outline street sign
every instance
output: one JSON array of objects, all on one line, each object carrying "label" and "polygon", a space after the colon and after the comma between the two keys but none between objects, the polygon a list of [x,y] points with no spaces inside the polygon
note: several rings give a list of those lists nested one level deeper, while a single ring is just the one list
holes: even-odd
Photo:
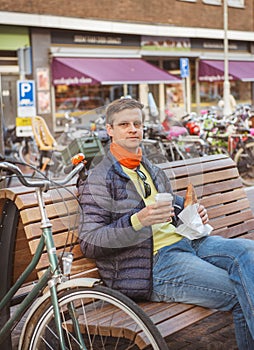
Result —
[{"label": "street sign", "polygon": [[187,58],[180,58],[180,65],[181,77],[184,78],[185,78],[189,77],[189,59]]},{"label": "street sign", "polygon": [[18,56],[18,60],[20,75],[20,79],[25,79],[25,75],[29,75],[32,74],[32,58],[31,47],[22,47],[24,48],[19,48],[17,51]]},{"label": "street sign", "polygon": [[17,109],[16,128],[16,132],[17,136],[32,136],[32,131],[31,122],[30,118],[36,116],[35,92],[35,82],[32,80],[26,80],[22,81],[17,81],[17,99],[18,104]]},{"label": "street sign", "polygon": [[36,115],[35,102],[35,82],[32,80],[28,80],[20,81],[21,80],[17,81],[17,85],[18,105],[18,115],[21,116],[34,116]]}]

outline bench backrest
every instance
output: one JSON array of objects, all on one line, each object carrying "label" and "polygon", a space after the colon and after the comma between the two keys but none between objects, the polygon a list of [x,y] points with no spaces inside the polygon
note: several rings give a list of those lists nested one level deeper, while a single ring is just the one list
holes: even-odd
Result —
[{"label": "bench backrest", "polygon": [[[205,205],[208,211],[210,222],[214,229],[213,234],[219,234],[227,237],[246,236],[253,236],[254,226],[254,219],[235,164],[230,157],[222,155],[217,155],[163,164],[159,165],[166,173],[170,179],[174,190],[179,194],[184,196],[188,184],[193,183],[201,203]],[[52,189],[44,194],[47,212],[53,227],[54,238],[59,254],[65,247],[70,247],[74,238],[73,250],[74,254],[73,275],[80,274],[92,277],[98,277],[98,273],[93,260],[84,258],[77,241],[78,213],[77,189],[74,183],[65,188],[59,189]],[[4,189],[0,191],[0,207],[5,199],[11,199],[16,205],[20,212],[16,240],[13,280],[22,272],[34,253],[41,234],[40,227],[40,215],[34,190],[20,186],[16,188]],[[30,280],[36,280],[40,276],[48,265],[48,260],[45,252]]]}]

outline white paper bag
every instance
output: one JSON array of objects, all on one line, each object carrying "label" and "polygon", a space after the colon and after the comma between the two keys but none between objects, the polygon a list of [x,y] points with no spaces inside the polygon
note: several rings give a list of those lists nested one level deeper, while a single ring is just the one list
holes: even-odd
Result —
[{"label": "white paper bag", "polygon": [[179,234],[192,240],[200,238],[209,235],[213,229],[211,225],[207,224],[203,224],[200,216],[198,213],[198,208],[199,204],[194,204],[188,206],[182,210],[182,211],[178,216],[181,220],[183,223],[177,227],[176,228],[176,232]]}]

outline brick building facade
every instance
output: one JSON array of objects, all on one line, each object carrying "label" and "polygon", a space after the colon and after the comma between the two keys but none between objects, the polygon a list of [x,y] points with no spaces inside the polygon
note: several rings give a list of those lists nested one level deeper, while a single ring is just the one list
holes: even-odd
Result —
[{"label": "brick building facade", "polygon": [[[207,3],[201,0],[192,1],[168,0],[138,0],[121,0],[117,1],[111,0],[101,0],[100,2],[85,0],[81,1],[65,0],[54,0],[50,1],[36,0],[30,1],[18,0],[14,2],[11,0],[2,0],[0,4],[0,11],[4,11],[56,16],[93,19],[99,19],[109,21],[124,21],[136,23],[159,24],[170,26],[190,27],[218,29],[223,29],[223,5],[218,6]],[[243,31],[254,31],[254,4],[252,0],[245,0],[243,7],[233,7],[229,5],[229,29]],[[223,4],[223,0],[216,3],[221,3]]]},{"label": "brick building facade", "polygon": [[[58,119],[57,110],[62,101],[74,95],[97,95],[107,100],[129,93],[147,103],[146,97],[148,90],[153,93],[163,119],[165,108],[179,107],[179,113],[183,113],[189,108],[193,109],[209,102],[216,103],[218,97],[222,95],[223,72],[211,65],[224,59],[224,42],[225,38],[224,21],[225,11],[222,0],[143,0],[137,1],[129,0],[121,1],[103,0],[99,2],[62,0],[42,1],[20,1],[3,0],[0,4],[0,44],[0,71],[2,82],[2,93],[7,123],[15,123],[16,111],[16,80],[25,77],[21,74],[17,56],[18,48],[31,47],[32,59],[32,72],[26,72],[25,78],[35,80],[37,113],[43,115],[56,131]],[[147,62],[179,78],[178,84],[165,81],[151,82],[147,84],[140,80],[134,84],[127,79],[120,84],[111,84],[101,82],[98,86],[81,84],[75,89],[72,84],[54,84],[54,61],[63,57],[82,58],[119,58],[117,59],[137,58]],[[253,86],[254,77],[250,72],[246,79],[241,71],[241,62],[253,62],[254,44],[254,0],[228,0],[228,26],[229,60],[238,62],[237,71],[230,72],[233,93],[240,102],[253,102]],[[189,59],[189,81],[181,80],[180,61],[183,56]],[[45,86],[38,84],[41,78],[48,79]],[[176,91],[178,95],[178,102],[174,100]],[[186,103],[186,97],[190,103]]]}]

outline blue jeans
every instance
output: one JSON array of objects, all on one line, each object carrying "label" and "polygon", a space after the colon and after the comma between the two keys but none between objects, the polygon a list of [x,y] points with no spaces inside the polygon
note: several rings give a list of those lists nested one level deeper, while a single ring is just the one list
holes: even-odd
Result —
[{"label": "blue jeans", "polygon": [[234,321],[237,344],[240,350],[254,350],[254,241],[243,239],[227,239],[217,236],[211,236],[192,241],[186,238],[172,245],[161,248],[154,257],[153,276],[153,286],[152,301],[178,302],[189,303],[223,311],[227,311],[232,310]]}]

